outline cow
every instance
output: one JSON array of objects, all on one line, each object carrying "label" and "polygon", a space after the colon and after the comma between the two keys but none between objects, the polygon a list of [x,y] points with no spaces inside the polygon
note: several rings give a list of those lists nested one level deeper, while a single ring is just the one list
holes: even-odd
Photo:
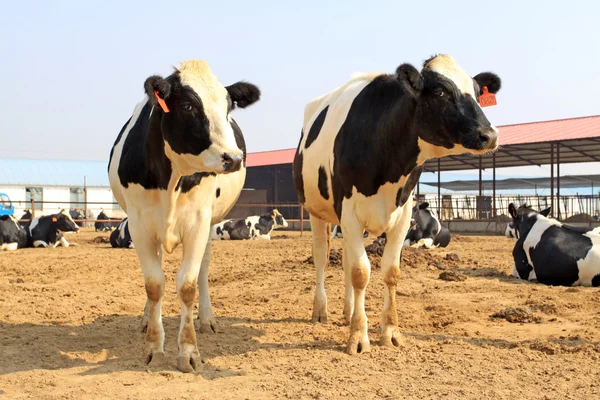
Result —
[{"label": "cow", "polygon": [[19,248],[27,247],[28,237],[27,232],[24,227],[21,226],[14,216],[0,216],[0,251],[13,251]]},{"label": "cow", "polygon": [[[517,238],[517,235],[515,229],[514,221],[509,221],[506,226],[504,234],[507,238],[511,238],[515,240],[516,242]],[[540,211],[539,213],[546,217],[549,217],[550,212],[552,208],[550,207]]]},{"label": "cow", "polygon": [[[73,220],[85,220],[86,218],[84,211],[80,209],[70,209],[69,212],[70,215]],[[76,223],[79,227],[83,227],[85,222],[81,221],[76,222]]]},{"label": "cow", "polygon": [[509,214],[513,219],[516,235],[518,239],[513,250],[513,256],[515,264],[513,274],[523,280],[536,280],[543,284],[555,286],[600,286],[600,228],[577,227],[569,226],[535,211],[526,205],[516,208],[512,202],[508,207]]},{"label": "cow", "polygon": [[251,216],[244,219],[234,219],[223,221],[211,227],[211,240],[240,240],[261,239],[270,240],[272,230],[280,228],[287,228],[288,224],[282,214],[275,208],[271,213],[260,216]]},{"label": "cow", "polygon": [[313,246],[313,258],[316,269],[316,286],[312,318],[313,322],[327,322],[327,302],[324,279],[330,244],[327,233],[329,224],[341,225],[344,233],[343,254],[346,288],[344,315],[351,328],[346,350],[350,354],[370,351],[364,302],[371,269],[363,241],[363,228],[375,235],[387,232],[388,241],[381,262],[381,269],[385,284],[380,343],[387,346],[398,347],[401,341],[397,331],[396,286],[400,274],[399,265],[402,244],[410,225],[413,190],[428,159],[467,153],[482,155],[497,148],[498,130],[489,122],[478,103],[479,96],[486,99],[500,90],[501,81],[494,73],[482,73],[472,78],[449,55],[437,55],[425,61],[421,72],[409,64],[401,64],[393,74],[377,73],[354,75],[351,80],[328,93],[309,102],[305,108],[302,133],[293,164],[293,180],[300,203],[310,212]]},{"label": "cow", "polygon": [[19,224],[23,227],[27,229],[33,217],[31,212],[28,208],[27,210],[24,210],[24,213],[19,220]]},{"label": "cow", "polygon": [[128,226],[128,220],[126,217],[111,234],[110,239],[111,246],[114,248],[128,248],[132,249],[135,248],[134,244],[131,238]]},{"label": "cow", "polygon": [[26,229],[29,237],[29,246],[37,247],[54,248],[59,246],[68,247],[76,243],[69,243],[62,233],[69,232],[78,232],[79,228],[75,223],[68,212],[63,209],[58,213],[37,218],[33,218]]},{"label": "cow", "polygon": [[111,219],[105,213],[102,209],[96,218],[97,221],[94,224],[95,231],[97,232],[101,231],[105,232],[111,230],[120,224],[120,222],[113,221],[107,222],[101,222],[104,221],[108,221]]},{"label": "cow", "polygon": [[403,245],[405,247],[415,246],[428,248],[443,247],[447,247],[450,241],[451,237],[449,229],[442,225],[433,211],[429,209],[429,203],[425,202],[417,206],[413,207],[411,221],[409,230],[405,238]]},{"label": "cow", "polygon": [[180,243],[183,247],[183,258],[176,279],[176,289],[181,308],[181,322],[178,337],[178,349],[177,368],[183,372],[191,372],[200,367],[200,361],[193,321],[193,305],[198,281],[200,331],[209,333],[216,330],[208,290],[208,269],[211,254],[210,227],[223,219],[239,198],[246,175],[245,163],[246,157],[245,144],[241,130],[230,114],[235,108],[244,108],[256,102],[260,96],[260,90],[253,84],[240,81],[224,88],[205,61],[190,60],[183,63],[169,77],[151,76],[144,83],[145,97],[135,108],[132,116],[122,128],[111,150],[108,170],[111,187],[116,200],[128,215],[128,226],[144,276],[147,299],[142,326],[146,333],[144,351],[146,364],[160,366],[164,359],[164,331],[161,314],[161,305],[165,287],[165,277],[161,264],[163,250],[171,254]]},{"label": "cow", "polygon": [[[337,225],[333,225],[333,227],[331,230],[331,239],[338,238],[343,238],[343,234],[341,228],[341,226]],[[368,237],[369,233],[365,230],[363,233],[363,237],[366,238]]]}]

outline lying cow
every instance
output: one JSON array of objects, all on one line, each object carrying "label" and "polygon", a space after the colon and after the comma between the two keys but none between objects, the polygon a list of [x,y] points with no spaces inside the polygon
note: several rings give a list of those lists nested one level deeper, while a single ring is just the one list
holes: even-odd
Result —
[{"label": "lying cow", "polygon": [[[63,209],[59,213],[32,219],[28,227],[29,245],[35,247],[56,247],[60,245],[64,247],[69,247],[70,243],[66,239],[63,234],[65,232],[78,232],[79,228],[75,223],[68,212]],[[75,243],[70,244],[75,246]]]},{"label": "lying cow", "polygon": [[27,232],[24,227],[21,226],[14,216],[0,216],[0,251],[13,251],[19,248],[27,247],[28,237]]},{"label": "lying cow", "polygon": [[18,222],[20,226],[27,229],[33,217],[31,211],[27,209],[28,210],[24,210],[24,214],[21,217]]},{"label": "lying cow", "polygon": [[[100,231],[104,231],[104,232],[112,230],[114,228],[120,224],[120,222],[114,221],[108,221],[111,219],[105,213],[102,209],[96,218],[97,221],[94,223],[94,227],[96,232]],[[103,222],[103,221],[107,221],[108,222]]]},{"label": "lying cow", "polygon": [[271,236],[271,232],[275,229],[288,227],[288,223],[276,208],[271,213],[261,216],[251,216],[244,219],[235,219],[224,221],[211,227],[211,240],[240,240],[261,239],[270,240]]},{"label": "lying cow", "polygon": [[444,226],[440,222],[432,210],[429,209],[429,203],[425,202],[420,205],[413,207],[411,223],[411,226],[403,244],[404,247],[415,246],[428,248],[443,247],[447,247],[451,238],[450,231]]},{"label": "lying cow", "polygon": [[[70,215],[73,220],[85,220],[86,218],[84,211],[79,209],[72,209],[68,211]],[[76,223],[79,227],[83,227],[85,222],[81,221],[76,222]]]},{"label": "lying cow", "polygon": [[346,282],[344,316],[350,328],[346,351],[351,354],[370,351],[365,300],[366,289],[370,278],[371,266],[364,247],[363,230],[376,235],[387,232],[388,241],[381,262],[381,272],[385,285],[380,327],[380,343],[394,348],[401,345],[397,328],[396,287],[400,274],[399,263],[403,241],[410,226],[413,192],[427,160],[466,153],[480,156],[497,148],[498,131],[486,118],[479,103],[493,96],[501,87],[500,79],[494,73],[481,73],[472,78],[449,55],[438,55],[426,60],[421,71],[408,64],[402,64],[392,73],[375,73],[358,75],[332,91],[310,101],[305,107],[302,134],[293,163],[293,179],[299,201],[310,214],[313,245],[313,256],[317,278],[312,317],[313,322],[326,322],[328,318],[324,271],[329,258],[328,224],[340,224],[344,230],[343,259]]},{"label": "lying cow", "polygon": [[[515,226],[513,221],[511,221],[507,223],[507,224],[504,235],[509,238],[515,239],[515,242],[517,239],[517,234],[516,236]],[[549,207],[539,212],[544,216],[547,217],[550,215],[551,207]]]},{"label": "lying cow", "polygon": [[110,239],[111,246],[114,248],[128,248],[133,249],[135,247],[131,238],[128,225],[128,220],[126,217],[111,234]]},{"label": "lying cow", "polygon": [[600,286],[600,228],[593,229],[569,226],[535,211],[525,205],[517,209],[512,202],[508,209],[513,219],[517,240],[513,252],[515,266],[513,274],[518,277],[525,280],[535,280],[548,285],[573,286]]}]

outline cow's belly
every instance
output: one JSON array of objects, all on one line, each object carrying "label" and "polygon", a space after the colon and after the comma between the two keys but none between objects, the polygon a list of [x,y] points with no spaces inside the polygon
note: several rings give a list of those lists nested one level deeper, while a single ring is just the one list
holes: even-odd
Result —
[{"label": "cow's belly", "polygon": [[[365,196],[354,189],[352,197],[344,200],[342,207],[351,207],[364,228],[370,233],[378,236],[384,232],[388,232],[397,224],[404,213],[410,213],[412,206],[411,197],[406,203],[400,207],[396,206],[396,199],[398,191],[400,187],[400,183],[387,183],[381,186],[376,194],[372,196]],[[402,236],[406,236],[406,231]]]}]

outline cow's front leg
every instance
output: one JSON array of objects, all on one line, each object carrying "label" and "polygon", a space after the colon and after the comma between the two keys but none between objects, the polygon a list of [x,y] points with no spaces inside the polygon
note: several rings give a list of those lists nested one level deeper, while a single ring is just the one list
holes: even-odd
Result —
[{"label": "cow's front leg", "polygon": [[208,280],[211,257],[212,241],[208,240],[202,260],[198,279],[199,301],[198,311],[199,313],[198,317],[199,321],[199,333],[216,333],[216,323],[212,311],[212,307],[209,290]]},{"label": "cow's front leg", "polygon": [[327,303],[327,300],[324,281],[325,277],[325,269],[329,260],[330,236],[330,225],[316,217],[311,215],[310,218],[312,235],[313,251],[313,260],[316,271],[316,283],[313,307],[312,322],[328,323]]},{"label": "cow's front leg", "polygon": [[[350,354],[362,353],[370,351],[370,344],[368,336],[368,322],[365,310],[365,293],[370,277],[370,263],[364,247],[363,228],[350,207],[345,207],[342,212],[342,219],[341,223],[343,234],[343,245],[345,250],[343,256],[347,257],[346,264],[346,268],[349,269],[349,273],[354,295],[354,304],[353,311],[350,323],[350,333],[346,351]],[[345,209],[349,211],[344,213]]]},{"label": "cow's front leg", "polygon": [[201,264],[206,247],[210,231],[210,222],[211,218],[210,209],[206,212],[198,212],[196,220],[191,222],[189,230],[185,233],[183,241],[183,260],[176,279],[178,296],[180,300],[181,310],[181,319],[178,340],[179,353],[176,367],[183,372],[191,372],[200,368],[200,357],[197,345],[196,333],[194,328],[193,311],[197,283]]}]

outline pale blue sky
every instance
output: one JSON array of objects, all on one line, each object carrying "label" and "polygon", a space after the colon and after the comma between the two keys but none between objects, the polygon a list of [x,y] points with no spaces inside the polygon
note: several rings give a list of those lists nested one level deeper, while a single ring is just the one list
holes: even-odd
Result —
[{"label": "pale blue sky", "polygon": [[498,106],[485,109],[488,116],[496,125],[600,114],[599,2],[557,1],[430,1],[424,2],[380,1],[196,1],[32,1],[4,2],[0,16],[0,74],[4,79],[0,103],[0,157],[23,157],[106,160],[114,139],[143,94],[143,82],[151,73],[170,74],[171,66],[190,58],[206,59],[225,85],[243,79],[256,83],[264,93],[261,101],[251,108],[234,113],[246,136],[249,152],[295,147],[298,141],[305,102],[345,82],[353,72],[392,71],[404,61],[418,65],[432,53],[451,53],[471,75],[491,69],[504,80]]}]

